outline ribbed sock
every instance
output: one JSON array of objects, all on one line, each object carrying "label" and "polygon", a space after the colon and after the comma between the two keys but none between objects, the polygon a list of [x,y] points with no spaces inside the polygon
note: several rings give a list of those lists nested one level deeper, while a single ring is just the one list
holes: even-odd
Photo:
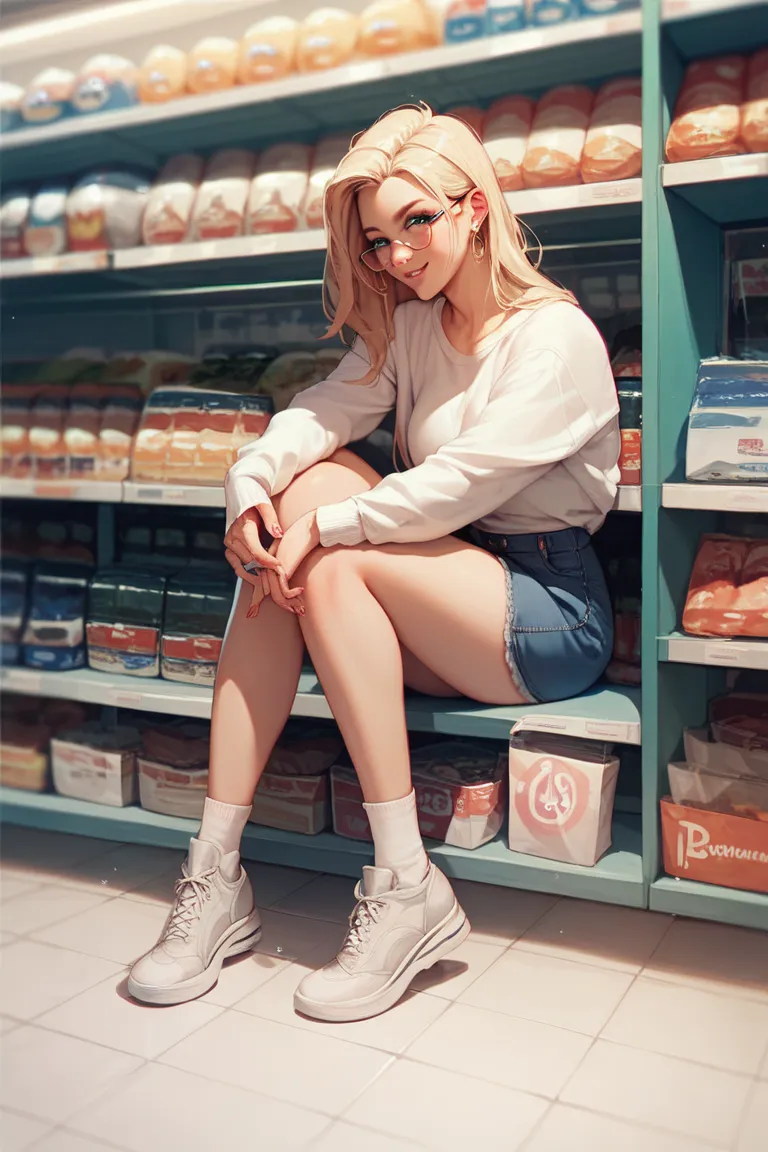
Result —
[{"label": "ribbed sock", "polygon": [[[252,807],[226,804],[206,797],[201,825],[198,838],[215,844],[221,850],[222,856],[235,852],[239,853],[242,836]],[[223,870],[226,879],[234,881],[239,874],[239,855],[235,861],[229,861]]]},{"label": "ribbed sock", "polygon": [[414,887],[421,883],[427,872],[429,864],[418,825],[415,793],[413,789],[409,795],[394,801],[378,803],[365,803],[364,808],[370,821],[374,842],[376,866],[390,869],[395,875],[398,887],[405,888]]}]

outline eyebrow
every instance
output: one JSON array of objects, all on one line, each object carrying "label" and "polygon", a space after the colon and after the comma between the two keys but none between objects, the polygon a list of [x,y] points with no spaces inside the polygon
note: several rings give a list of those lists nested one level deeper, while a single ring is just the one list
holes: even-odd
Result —
[{"label": "eyebrow", "polygon": [[[403,219],[415,206],[425,199],[425,197],[419,197],[404,207],[399,214],[400,218]],[[381,232],[382,230],[375,226],[370,226],[362,230],[366,235],[371,232]]]}]

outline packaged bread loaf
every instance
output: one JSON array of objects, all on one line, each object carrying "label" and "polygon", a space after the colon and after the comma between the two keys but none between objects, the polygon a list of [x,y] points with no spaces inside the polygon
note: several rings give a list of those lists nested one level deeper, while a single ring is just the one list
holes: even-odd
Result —
[{"label": "packaged bread loaf", "polygon": [[209,160],[202,183],[197,195],[192,216],[191,240],[218,239],[242,235],[245,231],[245,220],[248,197],[255,164],[255,155],[249,151],[237,149],[226,149],[217,153]]},{"label": "packaged bread loaf", "polygon": [[416,51],[435,45],[438,41],[433,20],[422,0],[376,0],[365,8],[361,14],[359,48],[363,55],[371,57]]},{"label": "packaged bread loaf", "polygon": [[594,99],[592,91],[581,85],[564,85],[550,91],[543,96],[537,107],[522,167],[523,180],[526,187],[539,187],[577,184],[581,182],[580,164]]},{"label": "packaged bread loaf", "polygon": [[239,45],[238,72],[239,83],[244,84],[278,80],[291,73],[295,69],[299,23],[289,16],[275,16],[257,22],[247,29]]},{"label": "packaged bread loaf", "polygon": [[642,115],[641,82],[639,77],[624,77],[609,81],[600,88],[597,94],[581,159],[581,176],[585,183],[626,179],[639,175],[642,165]]},{"label": "packaged bread loaf", "polygon": [[11,131],[21,126],[22,122],[21,109],[25,91],[18,85],[4,81],[0,81],[0,129],[3,133]]},{"label": "packaged bread loaf", "polygon": [[50,66],[37,74],[27,88],[21,103],[21,114],[24,121],[31,125],[50,124],[72,114],[71,99],[75,81],[74,73],[68,70]]},{"label": "packaged bread loaf", "polygon": [[190,92],[201,94],[224,90],[232,87],[236,84],[239,52],[238,44],[234,40],[224,37],[207,37],[194,46],[188,57],[187,86]]},{"label": "packaged bread loaf", "polygon": [[142,219],[149,194],[150,183],[146,174],[125,169],[104,169],[89,173],[78,182],[69,193],[66,206],[69,249],[73,251],[87,251],[133,247],[140,243]]},{"label": "packaged bread loaf", "polygon": [[741,111],[741,138],[750,152],[761,152],[768,151],[768,49],[762,49],[751,56],[748,62],[746,86],[746,98]]},{"label": "packaged bread loaf", "polygon": [[188,58],[187,53],[173,46],[161,44],[150,49],[139,71],[138,86],[139,97],[142,102],[151,103],[163,103],[185,95],[187,85]]},{"label": "packaged bread loaf", "polygon": [[67,188],[59,183],[40,188],[31,201],[29,214],[24,231],[24,249],[29,256],[54,256],[63,253],[67,248],[66,214]]},{"label": "packaged bread loaf", "polygon": [[3,259],[16,259],[27,255],[24,242],[26,227],[30,211],[31,199],[29,193],[23,190],[15,190],[4,193],[0,207],[0,253]]},{"label": "packaged bread loaf", "polygon": [[478,136],[482,137],[483,123],[484,116],[483,112],[479,107],[471,105],[457,105],[446,110],[446,115],[450,115],[461,120],[469,126]]},{"label": "packaged bread loaf", "polygon": [[305,199],[301,216],[304,228],[323,228],[323,206],[325,190],[336,169],[349,148],[349,137],[345,135],[332,135],[320,140],[315,149]]},{"label": "packaged bread loaf", "polygon": [[522,165],[533,120],[535,105],[533,100],[526,96],[508,96],[497,101],[488,108],[483,123],[482,138],[486,149],[493,162],[497,176],[504,191],[520,190],[524,187],[522,171]]},{"label": "packaged bread loaf", "polygon": [[359,29],[359,17],[355,14],[336,8],[321,8],[311,13],[301,24],[297,35],[296,52],[296,65],[300,72],[318,71],[341,66],[352,58],[357,44]]},{"label": "packaged bread loaf", "polygon": [[308,189],[311,152],[309,146],[298,143],[276,144],[263,153],[250,189],[248,208],[248,232],[254,234],[293,231],[298,227],[302,207]]},{"label": "packaged bread loaf", "polygon": [[688,66],[676,104],[674,118],[667,137],[666,154],[668,160],[674,162],[737,154],[745,150],[741,138],[741,106],[744,96],[746,73],[746,60],[744,56],[728,55],[705,60],[695,61]]},{"label": "packaged bread loaf", "polygon": [[138,101],[138,69],[132,61],[116,54],[100,54],[90,58],[76,75],[71,101],[74,113],[82,114],[133,107]]},{"label": "packaged bread loaf", "polygon": [[702,537],[692,571],[682,621],[684,631],[692,635],[729,636],[741,634],[740,621],[735,612],[735,604],[745,565],[752,543],[750,539],[713,534]]},{"label": "packaged bread loaf", "polygon": [[204,162],[200,157],[192,154],[181,154],[171,158],[166,162],[150,192],[142,223],[143,242],[148,245],[179,243],[187,237],[195,200],[204,169]]}]

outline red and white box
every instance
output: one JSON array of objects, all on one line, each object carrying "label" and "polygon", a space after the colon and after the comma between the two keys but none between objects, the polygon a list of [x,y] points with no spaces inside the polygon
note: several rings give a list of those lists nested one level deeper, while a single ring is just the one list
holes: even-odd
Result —
[{"label": "red and white box", "polygon": [[198,819],[202,816],[208,781],[208,768],[178,768],[161,764],[140,756],[137,760],[140,801],[142,808],[162,814]]},{"label": "red and white box", "polygon": [[372,841],[372,837],[369,820],[363,806],[363,794],[354,767],[337,764],[332,767],[330,773],[333,830],[336,834],[357,840]]},{"label": "red and white box", "polygon": [[265,771],[260,780],[255,795],[251,814],[248,818],[250,822],[278,829],[310,835],[315,835],[328,828],[331,822],[330,789],[328,772],[317,775],[289,775]]},{"label": "red and white box", "polygon": [[97,722],[82,729],[51,740],[51,763],[54,788],[61,795],[116,807],[128,806],[137,799],[136,751],[140,743],[139,730],[128,727],[105,729]]},{"label": "red and white box", "polygon": [[512,729],[509,751],[509,848],[514,851],[579,865],[593,866],[611,845],[611,825],[619,763],[610,746],[602,743]]},{"label": "red and white box", "polygon": [[762,820],[674,803],[670,798],[663,798],[660,803],[664,869],[670,876],[751,891],[768,893],[768,822]]}]

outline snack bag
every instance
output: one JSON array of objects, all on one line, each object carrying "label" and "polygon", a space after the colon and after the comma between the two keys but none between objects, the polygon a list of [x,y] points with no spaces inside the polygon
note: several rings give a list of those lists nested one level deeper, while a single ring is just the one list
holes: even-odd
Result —
[{"label": "snack bag", "polygon": [[247,29],[239,45],[238,68],[238,82],[244,84],[274,81],[285,77],[295,70],[299,23],[289,16],[276,16],[256,22]]},{"label": "snack bag", "polygon": [[537,107],[522,168],[525,187],[565,186],[581,183],[580,164],[594,98],[591,90],[579,85],[565,85],[547,92]]},{"label": "snack bag", "polygon": [[139,71],[138,78],[138,92],[140,100],[145,103],[163,103],[183,96],[187,88],[188,54],[177,48],[169,45],[161,44],[150,49]]}]

